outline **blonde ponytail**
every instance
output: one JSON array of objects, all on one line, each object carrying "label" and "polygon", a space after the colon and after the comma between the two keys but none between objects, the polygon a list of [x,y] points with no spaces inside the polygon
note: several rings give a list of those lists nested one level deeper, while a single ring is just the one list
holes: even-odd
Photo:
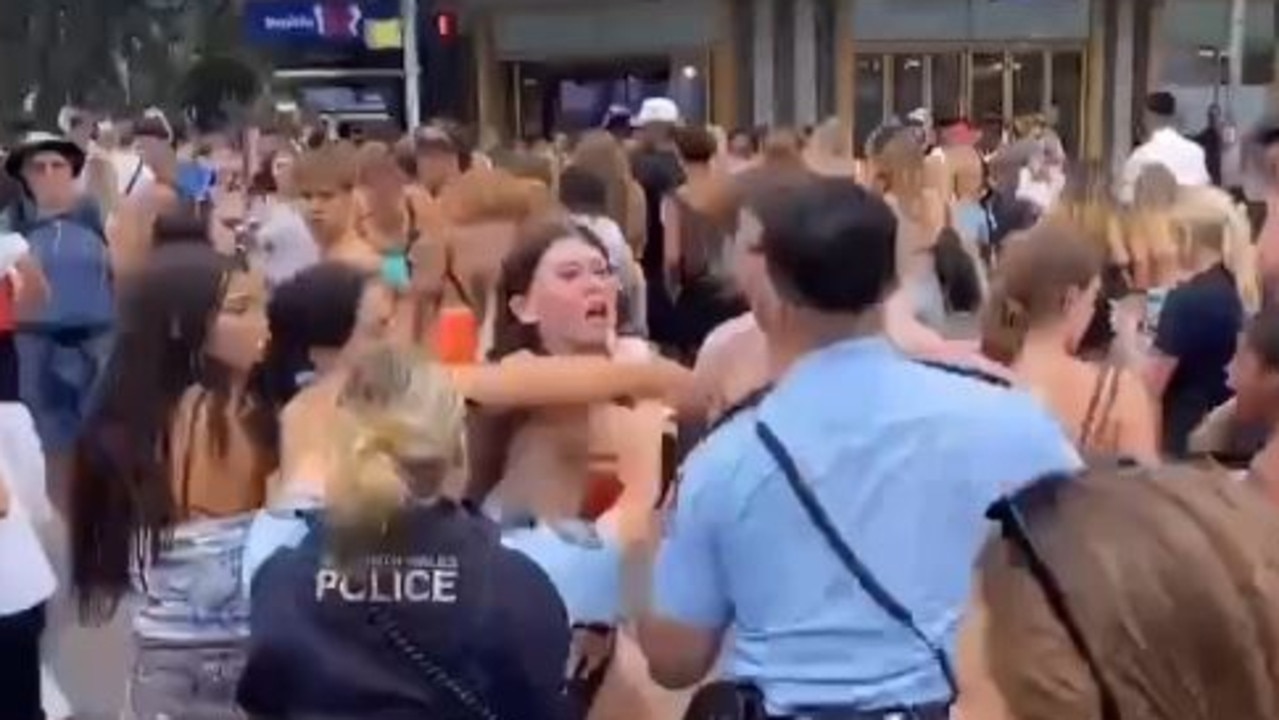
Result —
[{"label": "blonde ponytail", "polygon": [[464,425],[465,407],[446,370],[411,349],[388,346],[375,349],[355,362],[339,398],[341,421],[334,425],[335,472],[331,475],[328,490],[328,510],[335,528],[352,540],[353,535],[369,541],[385,534],[389,520],[412,496],[429,497],[437,495],[449,474],[465,471]]},{"label": "blonde ponytail", "polygon": [[338,456],[334,475],[328,491],[329,512],[336,526],[365,531],[375,530],[406,501],[407,492],[401,477],[397,457],[399,442],[394,437],[397,433],[389,427],[375,427],[355,418],[348,418],[342,423],[349,439],[337,448]]}]

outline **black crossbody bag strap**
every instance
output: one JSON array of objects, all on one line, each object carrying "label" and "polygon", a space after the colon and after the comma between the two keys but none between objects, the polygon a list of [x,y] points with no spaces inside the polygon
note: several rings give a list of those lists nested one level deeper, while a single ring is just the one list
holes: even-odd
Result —
[{"label": "black crossbody bag strap", "polygon": [[411,664],[431,686],[442,690],[465,712],[465,716],[474,720],[499,720],[499,718],[478,695],[429,658],[419,646],[405,634],[383,606],[374,603],[369,605],[369,620],[384,636],[392,648]]},{"label": "black crossbody bag strap", "polygon": [[915,621],[911,612],[884,587],[843,539],[809,486],[803,480],[796,462],[781,441],[766,423],[759,420],[756,424],[756,434],[782,471],[783,475],[811,521],[834,553],[871,599],[894,620],[912,633],[932,654],[944,677],[951,695],[950,703],[957,697],[957,687],[951,663],[944,650],[921,630]]}]

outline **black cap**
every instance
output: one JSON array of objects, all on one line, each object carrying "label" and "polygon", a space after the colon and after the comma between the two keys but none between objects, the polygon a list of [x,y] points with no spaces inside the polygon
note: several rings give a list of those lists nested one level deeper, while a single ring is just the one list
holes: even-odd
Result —
[{"label": "black cap", "polygon": [[1168,118],[1175,117],[1177,110],[1177,105],[1175,97],[1171,93],[1164,91],[1149,94],[1146,99],[1146,110],[1153,115],[1160,117]]}]

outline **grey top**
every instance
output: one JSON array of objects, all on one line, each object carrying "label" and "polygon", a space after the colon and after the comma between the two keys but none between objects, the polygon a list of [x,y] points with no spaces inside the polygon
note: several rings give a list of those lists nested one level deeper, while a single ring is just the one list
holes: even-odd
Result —
[{"label": "grey top", "polygon": [[295,275],[320,260],[319,249],[305,220],[297,209],[286,201],[271,199],[260,205],[252,215],[258,224],[255,247],[253,252],[255,264],[262,269],[270,285],[274,287],[290,279]]}]

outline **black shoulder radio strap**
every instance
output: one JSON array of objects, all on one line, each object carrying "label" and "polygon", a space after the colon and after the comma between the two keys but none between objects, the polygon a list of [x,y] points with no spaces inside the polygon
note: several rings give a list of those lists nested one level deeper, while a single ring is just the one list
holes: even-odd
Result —
[{"label": "black shoulder radio strap", "polygon": [[883,611],[917,638],[933,655],[949,689],[952,701],[957,695],[957,687],[953,670],[944,649],[926,635],[918,626],[911,612],[884,587],[841,536],[812,490],[803,479],[795,460],[778,437],[764,421],[756,421],[756,434],[781,470],[784,477],[814,526],[840,561],[867,594]]}]

